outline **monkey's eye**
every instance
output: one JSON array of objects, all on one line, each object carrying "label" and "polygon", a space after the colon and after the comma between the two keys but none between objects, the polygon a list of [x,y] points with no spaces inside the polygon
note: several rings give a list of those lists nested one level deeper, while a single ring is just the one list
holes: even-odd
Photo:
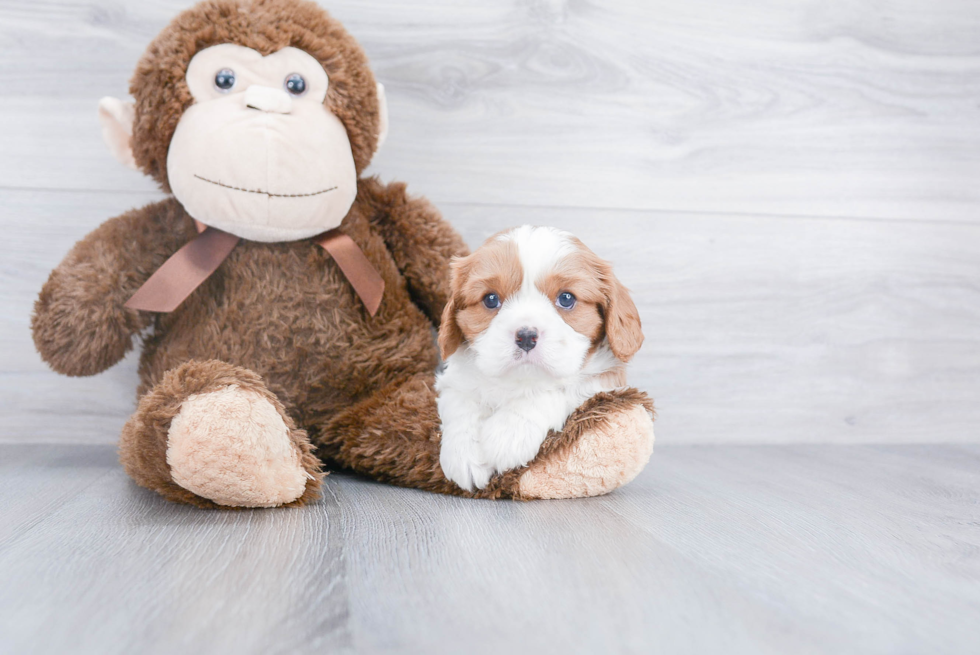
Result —
[{"label": "monkey's eye", "polygon": [[292,94],[298,96],[303,94],[306,89],[306,83],[304,78],[298,73],[293,73],[286,77],[284,84],[287,91]]},{"label": "monkey's eye", "polygon": [[556,304],[560,307],[566,309],[570,309],[575,306],[576,299],[574,295],[568,292],[563,292],[557,295]]},{"label": "monkey's eye", "polygon": [[236,80],[234,71],[230,69],[223,69],[215,74],[214,83],[215,87],[220,91],[227,91],[233,88]]},{"label": "monkey's eye", "polygon": [[490,293],[484,296],[483,301],[484,306],[489,309],[494,309],[499,308],[501,302],[498,294],[494,293]]}]

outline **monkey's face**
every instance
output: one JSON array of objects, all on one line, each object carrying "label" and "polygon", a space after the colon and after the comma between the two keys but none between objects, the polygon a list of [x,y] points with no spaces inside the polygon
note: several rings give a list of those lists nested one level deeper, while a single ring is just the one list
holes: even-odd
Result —
[{"label": "monkey's face", "polygon": [[267,56],[244,46],[223,43],[200,51],[190,61],[185,79],[195,101],[180,118],[167,154],[167,173],[172,191],[190,215],[201,222],[249,240],[272,242],[305,239],[339,225],[354,201],[357,190],[357,174],[348,135],[341,121],[324,106],[329,80],[320,62],[301,50],[289,46]]}]

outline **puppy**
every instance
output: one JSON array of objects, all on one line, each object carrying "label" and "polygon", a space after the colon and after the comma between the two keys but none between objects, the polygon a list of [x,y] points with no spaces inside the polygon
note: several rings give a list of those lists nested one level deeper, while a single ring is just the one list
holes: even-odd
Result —
[{"label": "puppy", "polygon": [[593,394],[625,386],[625,366],[644,341],[638,312],[625,287],[614,277],[610,264],[598,257],[577,238],[556,228],[524,226],[491,237],[479,250],[452,263],[452,295],[442,316],[438,342],[446,366],[437,378],[438,408],[442,424],[440,461],[444,474],[463,489],[484,488],[493,474],[525,465],[534,458],[550,430],[561,430],[568,416]]}]

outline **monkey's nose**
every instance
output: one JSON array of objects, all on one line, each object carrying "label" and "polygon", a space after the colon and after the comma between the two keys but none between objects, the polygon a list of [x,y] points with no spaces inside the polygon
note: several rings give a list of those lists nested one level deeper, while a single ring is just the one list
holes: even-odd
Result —
[{"label": "monkey's nose", "polygon": [[523,327],[516,332],[515,341],[518,347],[527,352],[533,349],[536,345],[538,334],[537,330],[533,328]]},{"label": "monkey's nose", "polygon": [[276,113],[287,114],[291,112],[292,104],[292,99],[284,90],[253,84],[247,88],[244,94],[244,101],[247,107],[271,113]]}]

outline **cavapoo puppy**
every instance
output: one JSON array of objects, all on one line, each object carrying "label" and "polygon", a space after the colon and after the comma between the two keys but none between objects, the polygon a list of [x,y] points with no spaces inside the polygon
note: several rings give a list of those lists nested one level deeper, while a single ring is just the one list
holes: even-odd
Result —
[{"label": "cavapoo puppy", "polygon": [[637,309],[624,286],[614,277],[610,264],[597,256],[573,235],[550,227],[522,226],[494,236],[470,256],[453,260],[451,298],[443,313],[438,341],[446,365],[436,382],[442,430],[440,461],[444,474],[463,489],[484,488],[493,474],[525,465],[534,458],[550,430],[560,431],[567,417],[590,396],[626,385],[625,365],[644,341]]}]

